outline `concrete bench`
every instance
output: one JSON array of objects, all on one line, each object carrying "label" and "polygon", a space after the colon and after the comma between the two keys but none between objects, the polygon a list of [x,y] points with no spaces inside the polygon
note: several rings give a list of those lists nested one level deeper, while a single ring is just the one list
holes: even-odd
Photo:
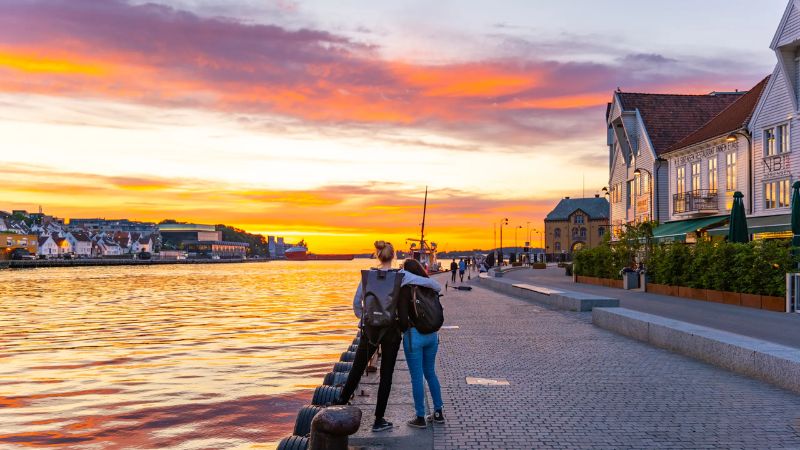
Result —
[{"label": "concrete bench", "polygon": [[513,284],[512,286],[517,288],[531,291],[550,296],[556,294],[562,294],[566,292],[559,290],[551,289],[544,287],[534,285],[526,284]]},{"label": "concrete bench", "polygon": [[[582,312],[589,311],[596,307],[619,307],[619,299],[577,292],[547,288],[540,286],[528,285],[520,283],[516,284],[508,283],[491,278],[486,278],[483,285],[495,291],[521,298],[538,302],[559,309]],[[519,286],[528,286],[536,289],[524,288]]]},{"label": "concrete bench", "polygon": [[785,346],[707,327],[622,308],[599,308],[592,311],[592,323],[597,326],[649,344],[688,356],[744,375],[763,380],[800,394],[800,349]]}]

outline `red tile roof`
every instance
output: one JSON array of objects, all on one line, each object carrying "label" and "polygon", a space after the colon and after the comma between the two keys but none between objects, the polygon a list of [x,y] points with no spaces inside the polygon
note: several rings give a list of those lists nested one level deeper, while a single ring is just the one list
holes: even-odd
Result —
[{"label": "red tile roof", "polygon": [[641,116],[655,151],[659,155],[700,127],[743,96],[744,92],[730,93],[715,93],[700,95],[654,94],[617,92],[624,111],[638,110]]},{"label": "red tile roof", "polygon": [[666,153],[687,147],[717,137],[729,134],[735,131],[746,127],[751,117],[765,87],[770,77],[771,76],[767,76],[749,91],[709,121],[704,125],[681,140],[662,153]]}]

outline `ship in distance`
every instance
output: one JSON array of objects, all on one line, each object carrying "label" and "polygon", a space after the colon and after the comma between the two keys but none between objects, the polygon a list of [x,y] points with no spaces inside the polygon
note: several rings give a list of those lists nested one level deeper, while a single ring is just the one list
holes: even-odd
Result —
[{"label": "ship in distance", "polygon": [[354,254],[316,254],[308,252],[308,246],[303,239],[299,243],[285,250],[285,256],[287,260],[298,261],[327,260],[354,260]]}]

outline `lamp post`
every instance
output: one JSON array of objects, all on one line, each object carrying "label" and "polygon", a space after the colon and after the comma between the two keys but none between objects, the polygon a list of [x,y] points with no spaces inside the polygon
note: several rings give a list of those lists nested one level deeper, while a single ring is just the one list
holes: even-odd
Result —
[{"label": "lamp post", "polygon": [[638,168],[634,171],[634,175],[638,177],[643,172],[647,173],[649,179],[648,182],[648,188],[650,199],[649,208],[648,206],[649,212],[649,217],[650,221],[654,220],[654,216],[653,211],[654,207],[653,202],[653,178],[652,173],[646,169]]},{"label": "lamp post", "polygon": [[748,143],[748,167],[751,168],[749,172],[750,172],[748,179],[748,195],[749,199],[748,206],[749,213],[753,214],[753,202],[754,170],[752,170],[753,164],[753,160],[752,139],[750,133],[746,131],[735,131],[726,137],[726,143],[732,143],[737,141],[737,134],[745,137]]},{"label": "lamp post", "polygon": [[524,228],[520,225],[519,225],[515,227],[515,252],[519,251],[518,250],[517,233],[518,230]]},{"label": "lamp post", "polygon": [[504,218],[500,220],[500,251],[499,264],[502,268],[502,262],[504,261],[503,248],[503,226],[508,224],[508,218]]}]

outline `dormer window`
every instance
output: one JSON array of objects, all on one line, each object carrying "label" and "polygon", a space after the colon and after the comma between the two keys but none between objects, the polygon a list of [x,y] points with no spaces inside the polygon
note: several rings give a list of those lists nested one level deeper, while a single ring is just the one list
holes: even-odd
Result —
[{"label": "dormer window", "polygon": [[583,224],[584,222],[584,216],[581,214],[577,214],[574,219],[574,223],[579,224]]}]

